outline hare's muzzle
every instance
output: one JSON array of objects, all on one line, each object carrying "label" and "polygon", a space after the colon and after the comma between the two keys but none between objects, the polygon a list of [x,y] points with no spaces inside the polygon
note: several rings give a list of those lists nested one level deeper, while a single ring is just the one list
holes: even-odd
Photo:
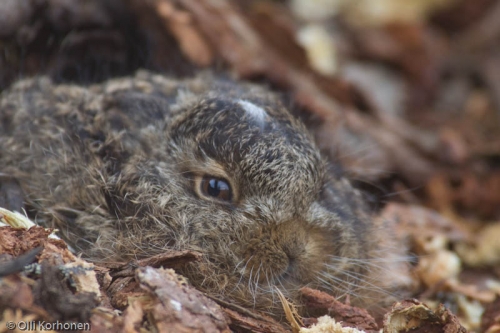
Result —
[{"label": "hare's muzzle", "polygon": [[248,242],[245,250],[242,256],[242,265],[240,265],[240,273],[251,281],[262,283],[272,283],[277,280],[292,280],[299,283],[308,283],[313,277],[315,272],[321,270],[323,259],[330,249],[323,248],[317,244],[325,244],[323,239],[326,235],[314,231],[306,227],[303,221],[293,220],[270,226],[260,228],[252,237]]}]

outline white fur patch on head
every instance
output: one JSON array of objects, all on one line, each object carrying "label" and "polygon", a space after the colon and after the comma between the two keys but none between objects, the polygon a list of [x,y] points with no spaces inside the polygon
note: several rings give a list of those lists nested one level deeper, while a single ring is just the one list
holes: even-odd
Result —
[{"label": "white fur patch on head", "polygon": [[247,113],[252,117],[254,118],[256,122],[260,125],[263,125],[265,119],[268,115],[264,109],[248,101],[239,99],[237,102],[245,111]]}]

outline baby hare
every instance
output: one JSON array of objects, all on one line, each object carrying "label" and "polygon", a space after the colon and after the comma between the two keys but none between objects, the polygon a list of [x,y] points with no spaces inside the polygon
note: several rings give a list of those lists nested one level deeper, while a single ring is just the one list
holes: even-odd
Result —
[{"label": "baby hare", "polygon": [[276,288],[292,301],[298,301],[300,288],[306,286],[322,290],[339,297],[348,295],[352,303],[364,306],[378,306],[390,297],[402,276],[386,227],[372,222],[360,193],[353,189],[347,180],[335,174],[322,156],[304,125],[290,114],[277,96],[258,86],[219,78],[206,74],[188,79],[175,79],[142,71],[133,77],[116,79],[87,87],[54,84],[46,77],[20,81],[0,96],[0,171],[18,180],[24,193],[24,208],[39,224],[56,228],[72,247],[86,258],[95,262],[149,257],[169,250],[195,250],[203,253],[203,259],[180,270],[195,286],[213,296],[265,311],[279,317],[282,312]]}]

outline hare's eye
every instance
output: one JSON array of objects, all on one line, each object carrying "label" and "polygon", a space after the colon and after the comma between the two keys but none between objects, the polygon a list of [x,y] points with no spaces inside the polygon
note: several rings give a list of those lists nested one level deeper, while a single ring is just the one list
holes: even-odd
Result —
[{"label": "hare's eye", "polygon": [[201,182],[201,192],[206,196],[214,197],[214,198],[225,201],[231,201],[232,197],[231,189],[228,181],[210,176],[204,176]]}]

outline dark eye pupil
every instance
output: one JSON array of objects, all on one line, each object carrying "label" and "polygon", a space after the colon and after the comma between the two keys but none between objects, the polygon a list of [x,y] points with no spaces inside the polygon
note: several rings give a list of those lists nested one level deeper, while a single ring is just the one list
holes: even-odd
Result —
[{"label": "dark eye pupil", "polygon": [[207,191],[209,195],[215,197],[219,196],[219,195],[221,191],[221,186],[222,182],[216,179],[211,179],[209,182],[208,186]]},{"label": "dark eye pupil", "polygon": [[201,187],[204,194],[212,197],[226,201],[231,201],[231,189],[228,182],[224,180],[211,177],[204,177],[202,183]]}]

